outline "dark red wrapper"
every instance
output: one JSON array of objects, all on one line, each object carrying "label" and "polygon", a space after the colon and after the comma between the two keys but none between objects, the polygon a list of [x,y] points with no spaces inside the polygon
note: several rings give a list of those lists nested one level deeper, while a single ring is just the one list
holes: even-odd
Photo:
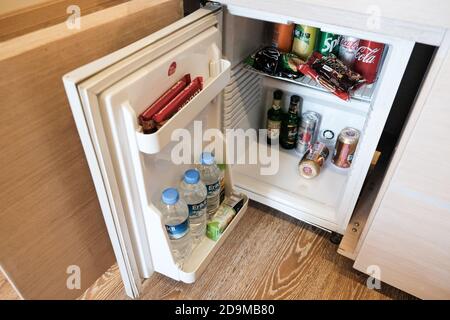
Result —
[{"label": "dark red wrapper", "polygon": [[203,89],[203,77],[197,77],[192,80],[190,84],[186,87],[172,100],[161,110],[153,116],[153,119],[157,124],[159,128],[162,124],[161,123],[167,120],[175,114],[179,110],[183,107],[197,94]]},{"label": "dark red wrapper", "polygon": [[180,93],[191,83],[191,79],[190,74],[186,74],[174,85],[161,96],[149,107],[139,116],[139,122],[143,129],[143,133],[151,133],[157,130],[156,125],[152,117],[161,110]]},{"label": "dark red wrapper", "polygon": [[[329,91],[340,98],[346,101],[350,99],[350,95],[349,90],[343,90],[341,87],[342,82],[336,82],[336,79],[334,79],[336,83],[332,83],[329,79],[319,74],[312,66],[317,65],[324,56],[318,52],[314,52],[310,57],[306,63],[298,66],[298,71],[308,76],[313,79],[322,86]],[[356,77],[353,82],[348,83],[349,79],[348,76],[346,86],[342,86],[346,89],[350,88],[354,90],[366,81],[358,74],[345,67],[342,65],[343,68],[346,68],[344,73],[338,75],[341,77],[349,74],[353,77]],[[333,57],[327,57],[324,59],[329,59]],[[334,58],[332,58],[338,61],[338,63],[342,63],[338,60]],[[342,71],[342,67],[340,70]]]}]

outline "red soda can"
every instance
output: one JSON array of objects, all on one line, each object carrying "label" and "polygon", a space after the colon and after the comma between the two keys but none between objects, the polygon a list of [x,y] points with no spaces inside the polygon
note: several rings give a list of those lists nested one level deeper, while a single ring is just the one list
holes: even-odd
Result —
[{"label": "red soda can", "polygon": [[363,76],[366,80],[368,84],[373,83],[377,76],[378,66],[380,62],[383,52],[384,48],[384,44],[368,40],[360,40],[359,46],[355,56],[354,70]]}]

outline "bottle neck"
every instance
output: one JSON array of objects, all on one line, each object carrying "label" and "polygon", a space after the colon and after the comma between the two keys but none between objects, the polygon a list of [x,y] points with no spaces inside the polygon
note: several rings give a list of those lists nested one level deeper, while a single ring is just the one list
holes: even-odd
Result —
[{"label": "bottle neck", "polygon": [[297,114],[298,112],[298,108],[297,104],[290,104],[289,109],[289,113]]},{"label": "bottle neck", "polygon": [[281,107],[281,100],[273,100],[272,107],[275,110],[279,110]]}]

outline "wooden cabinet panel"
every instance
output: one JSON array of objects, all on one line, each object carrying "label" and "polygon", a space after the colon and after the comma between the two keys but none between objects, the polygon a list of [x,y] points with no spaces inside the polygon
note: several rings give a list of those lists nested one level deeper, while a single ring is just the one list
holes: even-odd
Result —
[{"label": "wooden cabinet panel", "polygon": [[449,163],[450,153],[450,110],[449,106],[450,96],[450,36],[448,33],[434,60],[432,69],[417,100],[409,122],[402,137],[383,186],[372,213],[372,222],[368,225],[354,267],[366,273],[367,266],[378,265],[381,271],[381,280],[421,298],[429,298],[450,299],[450,167]]},{"label": "wooden cabinet panel", "polygon": [[79,7],[81,16],[87,15],[91,13],[129,1],[130,0],[26,0],[22,1],[12,0],[3,0],[0,3],[0,41],[4,41],[37,30],[65,21],[70,17],[66,10],[70,6],[75,5]]},{"label": "wooden cabinet panel", "polygon": [[[179,19],[182,15],[182,7],[179,0],[135,0],[83,17],[81,30],[68,30],[64,23],[4,42],[0,48],[0,135],[2,150],[0,154],[0,264],[25,298],[76,298],[112,265],[115,260],[83,151],[63,86],[62,77],[65,73],[140,39]],[[69,290],[66,286],[68,265],[78,265],[81,270],[81,290]]]}]

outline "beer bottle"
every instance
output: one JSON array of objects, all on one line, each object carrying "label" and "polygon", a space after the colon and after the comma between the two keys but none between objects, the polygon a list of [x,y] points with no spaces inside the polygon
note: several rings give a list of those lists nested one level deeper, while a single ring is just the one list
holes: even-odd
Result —
[{"label": "beer bottle", "polygon": [[275,144],[279,142],[279,138],[282,118],[281,104],[282,94],[282,90],[276,90],[273,94],[273,102],[271,107],[267,113],[267,144]]},{"label": "beer bottle", "polygon": [[280,141],[281,146],[286,149],[293,149],[296,145],[298,133],[298,125],[299,119],[298,112],[299,108],[298,104],[299,104],[300,97],[296,95],[292,95],[290,101],[289,111],[283,118],[281,126]]}]

